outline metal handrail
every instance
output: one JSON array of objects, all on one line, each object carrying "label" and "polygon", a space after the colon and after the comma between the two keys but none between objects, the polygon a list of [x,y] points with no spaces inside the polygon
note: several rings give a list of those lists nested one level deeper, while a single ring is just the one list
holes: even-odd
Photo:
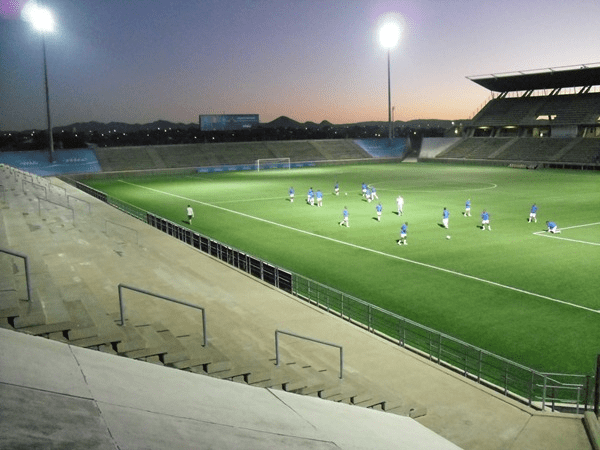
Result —
[{"label": "metal handrail", "polygon": [[32,290],[30,280],[29,264],[28,260],[28,256],[24,254],[1,248],[0,247],[0,252],[8,254],[17,257],[21,258],[24,260],[26,280],[27,292],[27,301],[31,301],[32,296],[31,293]]},{"label": "metal handrail", "polygon": [[206,313],[203,307],[165,296],[147,291],[142,289],[130,286],[123,284],[119,284],[118,287],[119,297],[120,317],[120,321],[119,325],[123,326],[125,318],[124,317],[124,304],[122,292],[123,289],[128,289],[140,293],[152,296],[161,299],[169,301],[186,306],[196,309],[202,310],[203,343],[202,346],[206,347],[207,343],[206,322]]},{"label": "metal handrail", "polygon": [[325,345],[335,347],[340,349],[340,371],[339,378],[343,380],[343,347],[337,344],[331,343],[317,339],[299,335],[291,332],[280,330],[275,330],[275,339],[276,361],[276,366],[279,366],[280,359],[279,354],[279,334],[285,334],[294,337]]}]

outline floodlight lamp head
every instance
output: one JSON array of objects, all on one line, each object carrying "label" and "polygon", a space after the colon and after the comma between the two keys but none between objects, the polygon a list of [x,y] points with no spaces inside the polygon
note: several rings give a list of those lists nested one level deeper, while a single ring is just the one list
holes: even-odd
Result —
[{"label": "floodlight lamp head", "polygon": [[388,50],[394,48],[397,44],[400,38],[400,28],[397,23],[393,22],[387,22],[382,25],[379,31],[379,37],[380,43],[382,47]]},{"label": "floodlight lamp head", "polygon": [[22,18],[33,26],[33,28],[42,33],[54,32],[54,20],[51,11],[47,8],[38,6],[35,2],[31,1],[24,6],[22,13]]}]

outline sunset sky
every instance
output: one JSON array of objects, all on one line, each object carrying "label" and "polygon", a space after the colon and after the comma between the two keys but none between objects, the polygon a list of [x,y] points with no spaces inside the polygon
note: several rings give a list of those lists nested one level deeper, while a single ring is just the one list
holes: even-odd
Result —
[{"label": "sunset sky", "polygon": [[[284,115],[301,122],[326,120],[338,124],[387,119],[387,53],[378,42],[377,30],[382,17],[391,13],[402,21],[401,43],[391,51],[391,91],[396,120],[470,118],[489,98],[491,93],[465,77],[471,76],[600,62],[599,0],[525,0],[481,1],[460,0],[360,1],[318,0],[290,1],[258,0],[126,0],[44,0],[56,23],[56,31],[46,37],[51,109],[53,127],[86,121],[144,123],[162,119],[175,122],[198,123],[198,114],[259,114],[262,123]],[[20,17],[23,0],[0,0],[0,131],[46,128],[42,41],[40,35]]]}]

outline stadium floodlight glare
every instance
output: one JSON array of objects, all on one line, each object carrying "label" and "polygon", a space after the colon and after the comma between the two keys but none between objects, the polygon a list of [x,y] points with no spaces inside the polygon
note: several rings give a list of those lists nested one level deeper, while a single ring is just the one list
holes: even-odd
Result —
[{"label": "stadium floodlight glare", "polygon": [[23,19],[31,24],[35,30],[42,33],[53,32],[54,30],[54,20],[51,12],[47,8],[40,6],[35,2],[30,1],[23,7],[22,14]]},{"label": "stadium floodlight glare", "polygon": [[46,110],[47,114],[48,142],[50,157],[50,162],[54,163],[54,147],[52,131],[49,98],[48,76],[47,67],[45,34],[54,31],[54,19],[49,9],[40,6],[35,2],[31,1],[24,6],[22,13],[22,18],[31,24],[34,29],[41,33],[43,50],[43,62],[45,82]]},{"label": "stadium floodlight glare", "polygon": [[379,40],[382,47],[387,50],[388,89],[388,134],[389,144],[391,147],[392,137],[392,126],[391,93],[390,61],[390,51],[398,44],[400,37],[400,27],[395,21],[387,21],[379,28]]}]

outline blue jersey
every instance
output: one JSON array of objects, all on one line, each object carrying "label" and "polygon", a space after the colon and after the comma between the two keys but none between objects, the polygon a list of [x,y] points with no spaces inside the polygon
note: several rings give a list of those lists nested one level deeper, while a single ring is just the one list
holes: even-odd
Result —
[{"label": "blue jersey", "polygon": [[548,228],[553,228],[557,227],[557,224],[553,222],[548,222]]},{"label": "blue jersey", "polygon": [[538,208],[537,207],[535,204],[531,207],[531,213],[535,213],[534,214],[536,213]]},{"label": "blue jersey", "polygon": [[362,190],[365,191],[366,191],[367,187],[367,186],[364,182],[362,185]]},{"label": "blue jersey", "polygon": [[349,214],[348,215],[348,211],[349,210],[345,209],[344,208],[343,213],[344,218],[347,218]]},{"label": "blue jersey", "polygon": [[334,187],[335,190],[338,190],[339,189],[339,185],[336,181],[336,183]]},{"label": "blue jersey", "polygon": [[376,188],[374,187],[372,188],[371,189],[372,193],[375,194],[376,192]]},{"label": "blue jersey", "polygon": [[444,208],[443,214],[443,218],[447,219],[448,217],[449,219],[449,211],[445,209]]},{"label": "blue jersey", "polygon": [[407,225],[405,224],[403,224],[401,228],[401,232],[402,234],[406,234],[407,232]]},{"label": "blue jersey", "polygon": [[316,194],[316,198],[319,199],[323,198],[322,197],[322,194],[320,190],[318,190]]},{"label": "blue jersey", "polygon": [[481,216],[482,220],[489,220],[489,213],[487,212],[483,212]]},{"label": "blue jersey", "polygon": [[467,209],[470,209],[471,205],[471,201],[469,200],[467,200],[465,205]]},{"label": "blue jersey", "polygon": [[292,195],[295,193],[294,189],[292,188],[289,189],[289,194]]},{"label": "blue jersey", "polygon": [[314,193],[312,189],[309,189],[308,193],[308,197],[311,198],[314,196]]},{"label": "blue jersey", "polygon": [[379,213],[383,212],[382,211],[382,205],[380,204],[379,203],[376,207],[376,211]]}]

